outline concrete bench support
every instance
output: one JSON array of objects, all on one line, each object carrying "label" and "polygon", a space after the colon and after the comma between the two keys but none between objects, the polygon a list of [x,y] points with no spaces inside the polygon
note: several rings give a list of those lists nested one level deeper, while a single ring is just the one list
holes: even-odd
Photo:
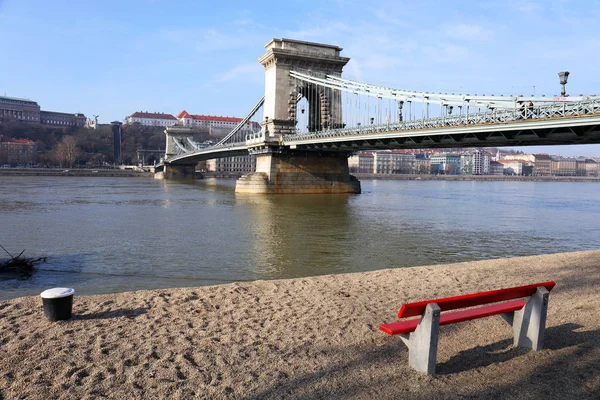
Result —
[{"label": "concrete bench support", "polygon": [[416,329],[409,334],[404,334],[400,336],[409,349],[409,365],[416,370],[428,374],[435,374],[437,351],[441,310],[437,304],[433,303],[427,305],[426,309]]},{"label": "concrete bench support", "polygon": [[546,322],[549,294],[545,287],[539,287],[534,295],[532,295],[525,306],[520,310],[515,312],[513,321],[514,345],[529,348],[536,351],[543,348],[545,326]]}]

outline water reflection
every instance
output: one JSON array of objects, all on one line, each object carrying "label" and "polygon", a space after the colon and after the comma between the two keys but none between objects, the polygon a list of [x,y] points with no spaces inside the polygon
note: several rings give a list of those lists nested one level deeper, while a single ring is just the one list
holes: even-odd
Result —
[{"label": "water reflection", "polygon": [[297,266],[302,264],[305,275],[337,273],[343,262],[351,234],[348,202],[350,195],[331,195],[278,196],[237,194],[236,205],[247,209],[245,215],[244,226],[253,233],[252,254],[255,264],[252,269],[257,278],[263,279],[275,276],[282,278],[297,276]]}]

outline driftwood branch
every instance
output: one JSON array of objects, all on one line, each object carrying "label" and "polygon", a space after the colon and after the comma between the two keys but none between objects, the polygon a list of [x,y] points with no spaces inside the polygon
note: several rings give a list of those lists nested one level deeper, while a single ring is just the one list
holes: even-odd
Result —
[{"label": "driftwood branch", "polygon": [[7,260],[0,260],[0,273],[4,273],[17,274],[23,278],[28,278],[35,272],[37,264],[42,263],[47,261],[46,257],[34,258],[22,257],[25,250],[21,251],[16,257],[13,257],[5,248],[0,245],[0,246],[11,258]]}]

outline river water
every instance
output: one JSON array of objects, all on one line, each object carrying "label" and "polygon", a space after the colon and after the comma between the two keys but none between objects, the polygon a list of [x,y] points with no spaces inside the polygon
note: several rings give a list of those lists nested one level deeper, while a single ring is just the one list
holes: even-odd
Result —
[{"label": "river water", "polygon": [[234,194],[235,181],[210,179],[188,183],[161,181],[143,178],[61,177],[0,177],[0,244],[13,254],[26,249],[25,256],[49,258],[29,280],[22,280],[0,275],[0,300],[38,294],[45,289],[58,286],[72,287],[81,295],[159,288],[196,286],[262,279],[277,279],[539,254],[600,248],[600,187],[597,183],[573,182],[385,181],[362,181],[363,194],[357,195],[294,195],[272,196]]}]

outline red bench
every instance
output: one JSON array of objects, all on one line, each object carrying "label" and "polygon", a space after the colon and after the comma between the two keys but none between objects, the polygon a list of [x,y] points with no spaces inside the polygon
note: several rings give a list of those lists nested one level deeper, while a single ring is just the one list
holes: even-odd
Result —
[{"label": "red bench", "polygon": [[[433,374],[435,370],[439,326],[451,324],[500,314],[513,328],[515,345],[538,350],[543,347],[543,342],[549,293],[556,284],[551,281],[537,284],[516,287],[404,304],[398,314],[399,318],[421,317],[381,325],[380,330],[391,335],[400,335],[402,339],[409,349],[409,364],[418,371]],[[460,311],[446,312],[446,311],[468,308]]]}]

